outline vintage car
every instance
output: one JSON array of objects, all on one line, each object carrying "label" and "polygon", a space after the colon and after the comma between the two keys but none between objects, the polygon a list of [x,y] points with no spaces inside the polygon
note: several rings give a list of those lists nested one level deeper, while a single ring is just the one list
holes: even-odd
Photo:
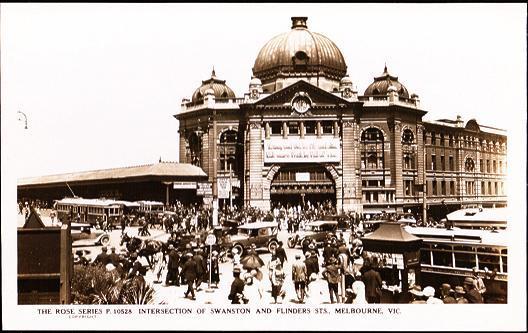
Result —
[{"label": "vintage car", "polygon": [[289,248],[294,248],[298,245],[302,245],[313,240],[319,245],[323,243],[327,240],[331,240],[332,238],[336,238],[336,232],[338,228],[338,221],[330,221],[318,220],[316,221],[312,221],[305,224],[303,229],[298,231],[293,235],[289,237],[287,243]]},{"label": "vintage car", "polygon": [[71,227],[72,245],[77,246],[100,245],[104,246],[109,244],[110,240],[109,234],[99,229],[97,229],[89,223],[76,223],[72,222]]},{"label": "vintage car", "polygon": [[237,249],[239,254],[243,255],[246,249],[250,247],[252,243],[255,244],[257,248],[265,248],[269,251],[278,246],[278,238],[277,240],[278,227],[277,223],[271,222],[254,222],[241,225],[237,227],[237,234],[225,235],[222,240],[222,244],[223,248],[228,250]]}]

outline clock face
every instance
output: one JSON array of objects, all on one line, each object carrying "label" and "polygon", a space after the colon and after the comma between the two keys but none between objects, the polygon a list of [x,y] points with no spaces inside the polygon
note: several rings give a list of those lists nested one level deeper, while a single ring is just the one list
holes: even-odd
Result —
[{"label": "clock face", "polygon": [[304,97],[298,97],[293,101],[292,105],[295,111],[299,113],[305,113],[310,107],[310,101],[308,98]]}]

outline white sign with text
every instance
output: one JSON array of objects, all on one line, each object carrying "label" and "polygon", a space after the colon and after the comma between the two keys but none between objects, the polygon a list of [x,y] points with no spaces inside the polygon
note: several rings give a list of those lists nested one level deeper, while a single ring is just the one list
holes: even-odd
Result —
[{"label": "white sign with text", "polygon": [[339,138],[329,137],[303,137],[291,137],[286,138],[280,137],[274,137],[264,140],[264,163],[282,163],[293,162],[297,163],[326,162],[340,162],[341,155]]}]

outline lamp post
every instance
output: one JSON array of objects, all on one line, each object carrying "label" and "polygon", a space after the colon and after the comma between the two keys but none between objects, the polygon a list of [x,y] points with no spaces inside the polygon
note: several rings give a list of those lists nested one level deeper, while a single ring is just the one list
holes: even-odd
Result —
[{"label": "lamp post", "polygon": [[[25,117],[24,118],[25,125],[24,129],[28,129],[27,122],[27,117],[25,113],[21,111],[17,111],[17,114],[20,114]],[[19,121],[22,119],[18,118]]]}]

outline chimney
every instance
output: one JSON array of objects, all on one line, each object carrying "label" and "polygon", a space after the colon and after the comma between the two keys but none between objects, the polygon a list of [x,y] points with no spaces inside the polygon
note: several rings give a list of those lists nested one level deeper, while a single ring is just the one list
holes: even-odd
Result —
[{"label": "chimney", "polygon": [[291,17],[292,23],[292,29],[299,28],[303,29],[307,29],[307,25],[306,22],[308,18],[306,17]]}]

